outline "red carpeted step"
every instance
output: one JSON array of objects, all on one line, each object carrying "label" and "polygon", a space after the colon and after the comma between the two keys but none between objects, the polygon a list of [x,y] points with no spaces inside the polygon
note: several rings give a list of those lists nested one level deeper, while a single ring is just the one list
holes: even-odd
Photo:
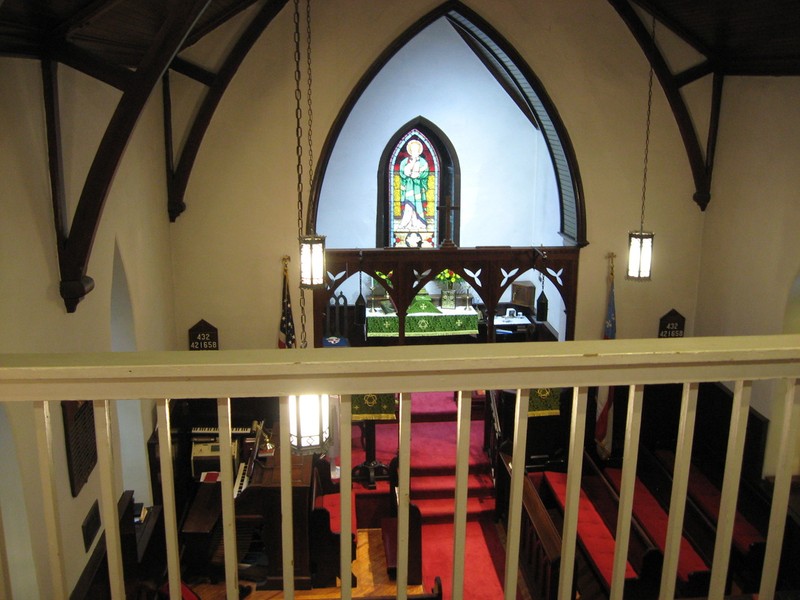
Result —
[{"label": "red carpeted step", "polygon": [[[416,499],[412,502],[419,508],[422,518],[423,524],[438,523],[452,523],[454,518],[455,504],[454,498],[433,498],[431,499]],[[478,498],[476,497],[468,497],[467,502],[467,520],[471,521],[482,517],[486,517],[492,514],[495,508],[495,501],[493,497]]]},{"label": "red carpeted step", "polygon": [[[415,503],[418,499],[441,498],[453,498],[455,491],[455,476],[411,476],[411,498]],[[467,488],[469,497],[488,497],[494,495],[493,484],[490,475],[482,473],[468,474]]]},{"label": "red carpeted step", "polygon": [[411,418],[413,422],[456,421],[457,407],[453,392],[422,392],[411,394]]}]

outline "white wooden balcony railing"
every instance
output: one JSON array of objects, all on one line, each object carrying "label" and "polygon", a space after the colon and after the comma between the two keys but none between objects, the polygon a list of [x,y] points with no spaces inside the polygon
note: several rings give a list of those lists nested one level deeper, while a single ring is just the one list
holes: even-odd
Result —
[{"label": "white wooden balcony railing", "polygon": [[[45,497],[43,518],[48,536],[49,582],[54,598],[68,598],[63,561],[65,541],[61,539],[53,476],[49,402],[64,400],[94,400],[98,449],[112,447],[109,402],[119,399],[143,398],[156,399],[160,448],[170,448],[169,398],[217,398],[221,440],[230,439],[230,397],[280,396],[281,439],[288,439],[288,394],[327,392],[342,395],[340,429],[347,432],[351,425],[349,394],[401,392],[399,428],[400,445],[399,532],[408,531],[410,432],[410,392],[518,388],[504,587],[506,600],[516,598],[527,402],[518,402],[528,388],[563,387],[574,388],[559,597],[564,600],[571,596],[576,539],[577,510],[589,386],[630,385],[624,456],[636,457],[644,384],[684,383],[670,516],[660,598],[673,598],[699,381],[732,382],[735,390],[720,515],[734,515],[752,382],[763,380],[783,381],[783,419],[772,424],[779,429],[779,448],[760,598],[774,597],[797,437],[797,381],[800,376],[800,336],[769,336],[652,340],[628,340],[373,348],[242,351],[28,355],[16,354],[0,356],[0,402],[33,402],[36,417],[40,471]],[[470,401],[459,402],[454,549],[453,598],[463,598]],[[98,452],[102,520],[106,537],[113,598],[125,598],[116,504],[120,490],[114,489],[113,462],[108,452]],[[630,458],[623,463],[612,598],[621,598],[629,532],[636,461]],[[238,598],[231,464],[222,460],[223,495],[223,538],[226,550],[226,585],[228,598]],[[285,599],[294,597],[292,570],[292,515],[289,453],[282,453],[281,485]],[[173,486],[163,485],[170,597],[180,598],[179,548]],[[733,525],[732,517],[718,524],[709,597],[722,598],[724,593]],[[408,538],[398,536],[397,598],[407,598]],[[350,487],[351,453],[349,436],[341,436],[342,489]],[[341,572],[349,573],[352,556],[348,536],[341,536]],[[351,527],[350,494],[341,495],[342,532]],[[163,482],[172,481],[172,461],[165,451],[160,455]],[[349,576],[342,577],[341,598],[352,598]],[[9,574],[3,571],[0,592],[10,597]],[[6,565],[7,549],[3,547],[0,564]]]}]

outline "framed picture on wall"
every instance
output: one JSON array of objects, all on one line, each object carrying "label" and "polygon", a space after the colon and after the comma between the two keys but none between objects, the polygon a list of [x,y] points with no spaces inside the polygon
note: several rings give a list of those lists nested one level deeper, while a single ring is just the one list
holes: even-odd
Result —
[{"label": "framed picture on wall", "polygon": [[65,435],[66,453],[72,497],[76,497],[87,481],[97,461],[97,452],[92,401],[61,401]]}]

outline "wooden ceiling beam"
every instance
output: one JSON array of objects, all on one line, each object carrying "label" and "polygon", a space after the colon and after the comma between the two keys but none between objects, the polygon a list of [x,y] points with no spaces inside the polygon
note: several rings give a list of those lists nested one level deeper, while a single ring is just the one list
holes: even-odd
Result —
[{"label": "wooden ceiling beam", "polygon": [[59,23],[51,32],[51,36],[58,38],[68,39],[76,31],[88,25],[91,21],[112,9],[123,0],[94,0],[74,13],[68,18]]},{"label": "wooden ceiling beam", "polygon": [[60,250],[61,277],[60,292],[68,312],[74,312],[78,304],[93,287],[93,281],[86,273],[93,243],[110,187],[133,130],[151,93],[201,15],[210,4],[212,0],[186,0],[177,4],[162,26],[158,34],[131,79],[130,84],[122,96],[107,127],[87,176],[73,219],[69,235]]},{"label": "wooden ceiling beam", "polygon": [[122,91],[127,89],[133,76],[134,72],[121,66],[108,62],[89,52],[72,44],[65,42],[52,49],[51,57],[66,65]]},{"label": "wooden ceiling beam", "polygon": [[198,65],[189,61],[176,56],[169,67],[176,72],[186,76],[208,87],[212,86],[216,80],[217,74]]},{"label": "wooden ceiling beam", "polygon": [[[252,5],[259,0],[238,0],[237,2],[231,3],[227,10],[220,11],[215,18],[207,20],[202,26],[192,31],[186,42],[186,46],[190,46],[197,42],[209,33]],[[272,0],[266,0],[266,4],[270,4]]]},{"label": "wooden ceiling beam", "polygon": [[[186,208],[185,199],[186,188],[202,141],[215,111],[230,82],[246,56],[267,26],[286,4],[288,0],[274,0],[265,4],[254,17],[228,54],[205,95],[190,128],[175,170],[170,169],[171,157],[168,157],[168,211],[170,219],[173,223]],[[171,123],[165,121],[165,133],[171,137]],[[165,110],[165,118],[169,112]],[[168,148],[172,145],[169,141]]]},{"label": "wooden ceiling beam", "polygon": [[[677,79],[671,72],[666,61],[653,40],[650,33],[637,14],[628,0],[607,0],[621,17],[642,49],[662,87],[679,129],[689,162],[695,186],[694,200],[704,211],[710,199],[712,151],[704,155],[688,107],[681,94]],[[714,121],[718,119],[719,111],[713,107],[713,102],[719,102],[719,98],[715,96],[716,100],[712,98],[712,121],[708,132],[716,137],[717,125]],[[716,140],[709,140],[708,148],[713,148]],[[721,94],[721,83],[718,90]]]}]

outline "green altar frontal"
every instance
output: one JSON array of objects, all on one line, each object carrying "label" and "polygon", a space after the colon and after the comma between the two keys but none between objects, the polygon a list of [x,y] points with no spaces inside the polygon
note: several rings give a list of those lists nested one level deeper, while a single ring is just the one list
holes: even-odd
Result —
[{"label": "green altar frontal", "polygon": [[[454,309],[439,309],[439,313],[429,313],[407,314],[405,321],[405,336],[410,337],[437,336],[478,334],[478,311],[471,307]],[[388,314],[378,311],[369,311],[367,317],[367,337],[397,337],[399,333],[399,319],[396,313]]]}]

